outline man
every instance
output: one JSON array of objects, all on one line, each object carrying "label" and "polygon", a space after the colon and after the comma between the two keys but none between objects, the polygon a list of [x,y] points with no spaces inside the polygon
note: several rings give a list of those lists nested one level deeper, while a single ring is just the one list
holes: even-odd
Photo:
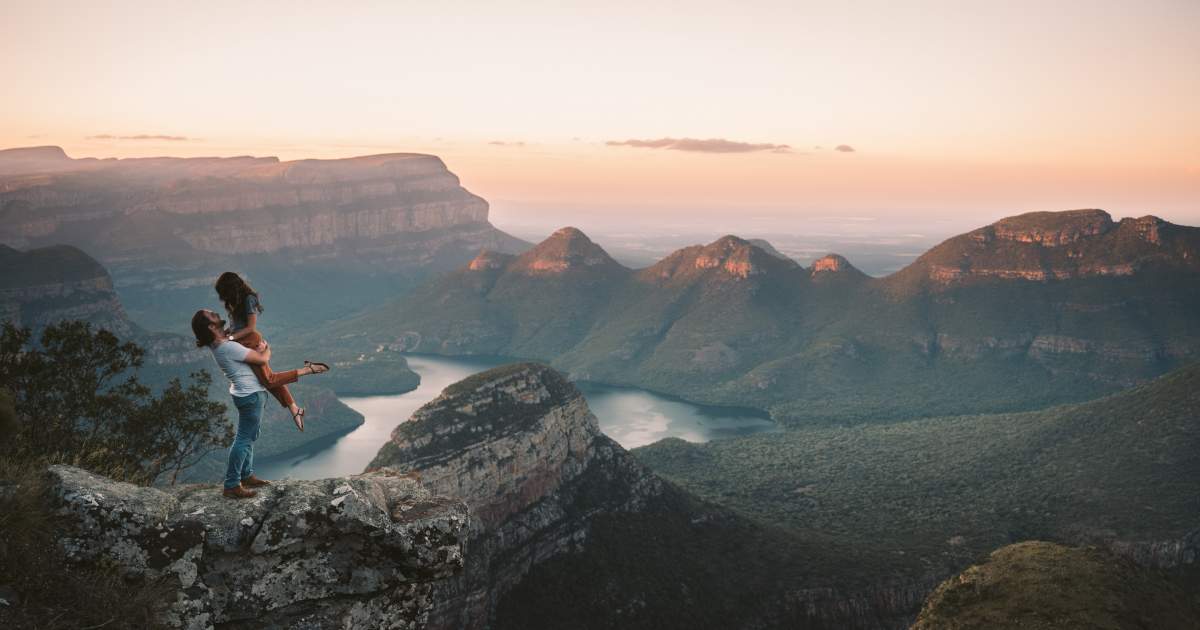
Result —
[{"label": "man", "polygon": [[[192,327],[198,347],[209,347],[218,365],[230,383],[229,389],[239,416],[236,435],[230,450],[222,495],[233,498],[247,498],[255,496],[258,492],[250,488],[271,485],[269,481],[258,478],[253,474],[253,444],[259,434],[266,392],[250,365],[266,365],[271,359],[271,349],[265,341],[253,350],[229,339],[225,329],[226,322],[217,313],[204,308],[193,315]],[[312,364],[297,370],[297,376],[317,373]],[[313,364],[323,371],[329,368],[323,364]]]}]

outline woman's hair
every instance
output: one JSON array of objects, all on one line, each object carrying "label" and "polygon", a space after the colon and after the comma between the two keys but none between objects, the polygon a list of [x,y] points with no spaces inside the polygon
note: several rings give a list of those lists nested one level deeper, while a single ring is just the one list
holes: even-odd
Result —
[{"label": "woman's hair", "polygon": [[[237,274],[233,272],[224,272],[219,277],[215,285],[215,290],[222,301],[230,318],[236,321],[241,319],[245,309],[246,300],[249,295],[253,295],[258,298],[258,294]],[[257,304],[256,309],[259,313],[263,312],[262,304]]]},{"label": "woman's hair", "polygon": [[197,347],[205,347],[212,344],[216,338],[210,327],[210,321],[207,316],[205,310],[201,309],[194,314],[191,323],[192,330],[196,339],[196,343]]}]

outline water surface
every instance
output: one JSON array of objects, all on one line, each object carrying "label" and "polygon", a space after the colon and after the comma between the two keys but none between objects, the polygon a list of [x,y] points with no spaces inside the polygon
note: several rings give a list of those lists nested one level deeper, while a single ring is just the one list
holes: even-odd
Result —
[{"label": "water surface", "polygon": [[[407,355],[409,366],[422,377],[418,388],[405,394],[341,398],[342,402],[364,416],[364,423],[335,442],[315,447],[312,451],[282,459],[257,463],[255,472],[265,478],[315,479],[361,473],[398,425],[407,420],[415,410],[438,395],[445,387],[478,372],[514,361],[503,358],[447,357],[425,355]],[[696,442],[779,429],[764,415],[751,410],[699,405],[641,389],[582,382],[576,384],[584,394],[604,433],[626,448],[648,444],[666,437],[676,437]]]}]

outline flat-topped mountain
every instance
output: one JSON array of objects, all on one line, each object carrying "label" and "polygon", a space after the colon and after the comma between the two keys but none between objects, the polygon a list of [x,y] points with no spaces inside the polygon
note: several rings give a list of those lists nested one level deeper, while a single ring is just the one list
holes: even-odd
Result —
[{"label": "flat-topped mountain", "polygon": [[[219,272],[238,268],[260,283],[291,287],[274,298],[289,311],[303,307],[321,317],[339,316],[373,302],[375,295],[394,293],[431,273],[463,266],[482,248],[516,253],[528,245],[490,226],[487,201],[467,191],[436,155],[393,153],[340,159],[279,161],[276,157],[135,158],[104,160],[71,160],[57,146],[0,151],[0,243],[23,249],[61,243],[77,246],[109,266],[136,319],[159,328],[185,314],[175,306],[211,296],[211,286]],[[330,298],[317,305],[283,296],[319,291]]]},{"label": "flat-topped mountain", "polygon": [[[637,628],[686,627],[764,628],[787,624],[804,627],[876,627],[880,619],[893,619],[893,625],[911,617],[927,587],[908,596],[874,583],[854,552],[759,525],[723,508],[699,500],[656,476],[601,432],[581,393],[555,370],[538,364],[514,364],[483,372],[451,386],[394,430],[392,437],[371,463],[411,475],[436,494],[466,502],[472,514],[466,545],[468,560],[462,575],[434,586],[430,628]],[[831,579],[826,572],[833,565],[842,567],[838,579]]]},{"label": "flat-topped mountain", "polygon": [[579,378],[645,387],[704,402],[759,407],[786,423],[870,422],[926,415],[1007,411],[1089,399],[1167,372],[1200,354],[1200,230],[1147,217],[1115,222],[1102,210],[1023,214],[945,241],[893,276],[872,279],[833,253],[805,268],[734,235],[679,250],[640,271],[621,268],[578,230],[564,229],[519,258],[484,252],[466,267],[435,279],[397,302],[321,329],[310,338],[316,346],[329,343],[368,355],[380,347],[430,353],[507,355],[545,360]]},{"label": "flat-topped mountain", "polygon": [[989,278],[1040,280],[1058,280],[1098,276],[1127,276],[1139,271],[1170,270],[1200,271],[1200,236],[1195,228],[1174,225],[1151,215],[1114,222],[1104,210],[1075,210],[1062,212],[1033,212],[1003,219],[993,224],[951,239],[935,247],[893,278],[891,283],[912,282],[920,275],[934,288]]}]

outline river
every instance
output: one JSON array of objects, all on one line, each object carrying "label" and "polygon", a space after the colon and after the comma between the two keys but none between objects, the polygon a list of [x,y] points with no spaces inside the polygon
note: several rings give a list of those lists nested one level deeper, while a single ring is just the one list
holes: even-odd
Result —
[{"label": "river", "polygon": [[[341,398],[342,402],[364,416],[364,423],[334,442],[288,458],[256,463],[257,474],[265,478],[317,479],[361,473],[400,422],[406,421],[415,410],[438,395],[445,387],[473,374],[511,361],[497,358],[445,357],[425,355],[408,355],[409,366],[422,377],[418,388],[405,394]],[[677,437],[694,442],[775,430],[779,427],[762,415],[745,409],[704,406],[635,388],[581,382],[576,384],[583,393],[603,432],[626,448],[648,444],[666,437]]]}]

